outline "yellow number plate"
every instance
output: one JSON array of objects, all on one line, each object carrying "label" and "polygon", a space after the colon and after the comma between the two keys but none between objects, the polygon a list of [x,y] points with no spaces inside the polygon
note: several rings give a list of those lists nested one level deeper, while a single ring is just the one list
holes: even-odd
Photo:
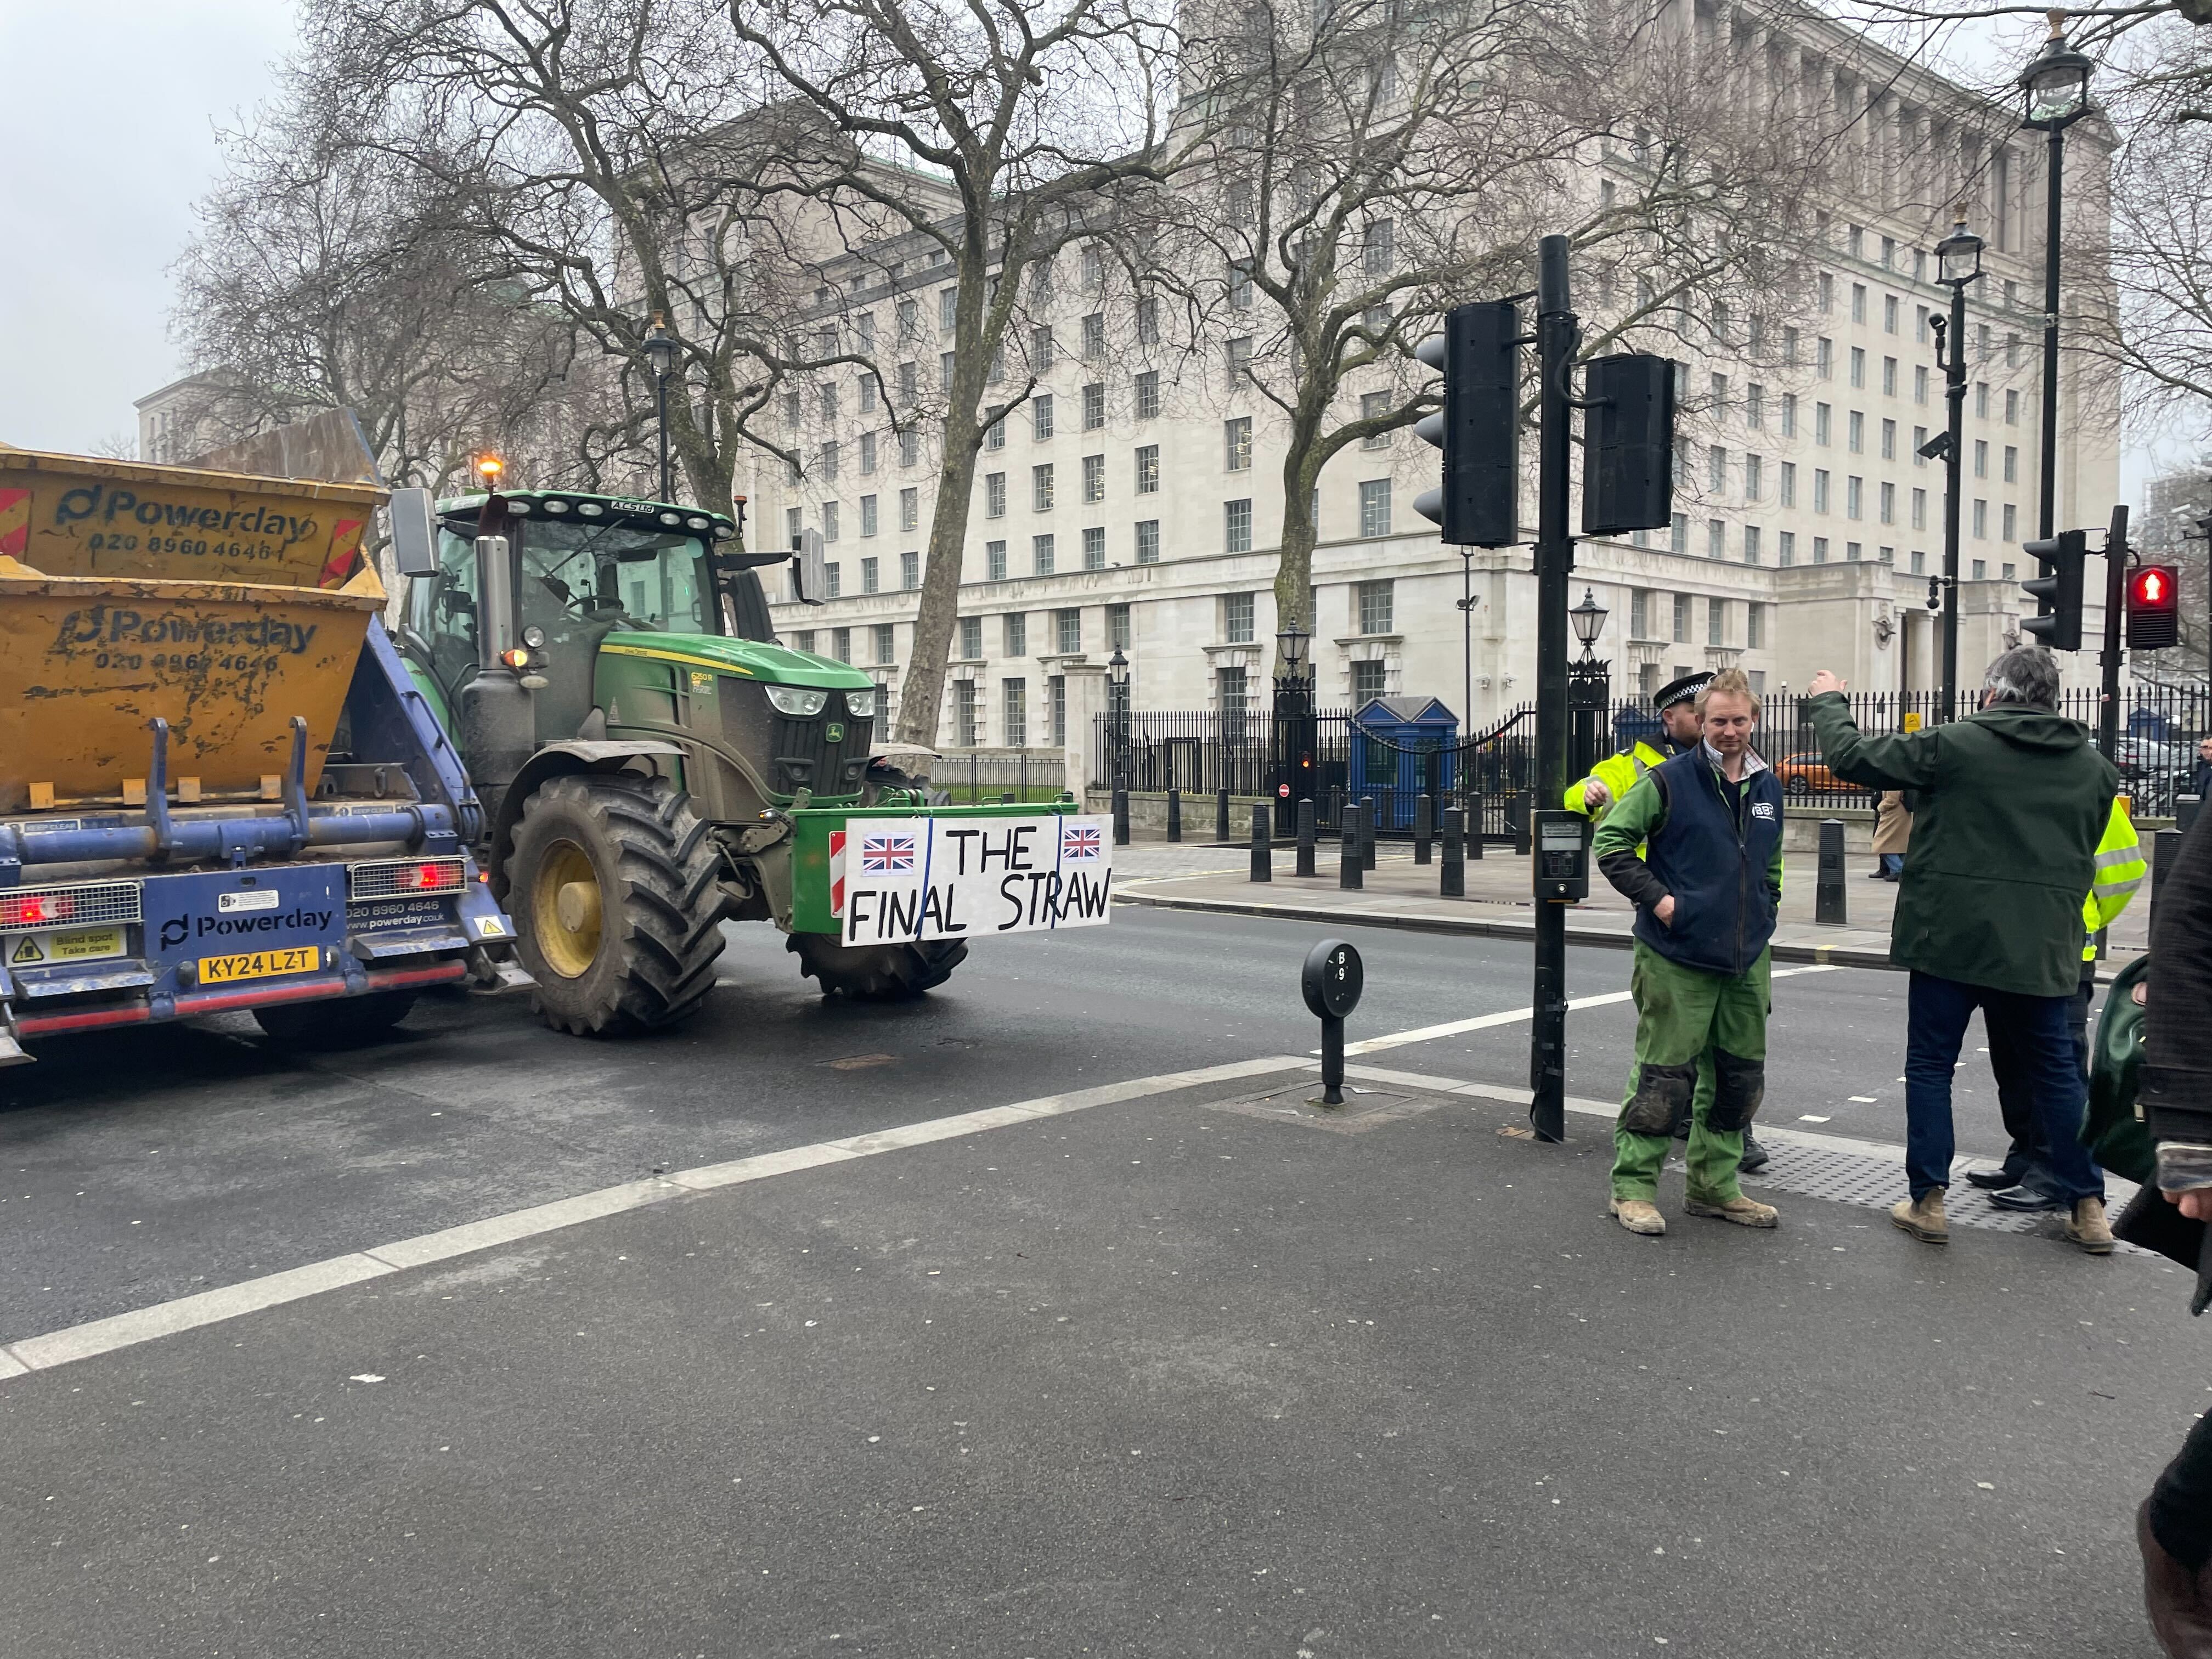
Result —
[{"label": "yellow number plate", "polygon": [[307,946],[200,959],[198,969],[199,983],[208,985],[313,971],[320,965],[320,947]]}]

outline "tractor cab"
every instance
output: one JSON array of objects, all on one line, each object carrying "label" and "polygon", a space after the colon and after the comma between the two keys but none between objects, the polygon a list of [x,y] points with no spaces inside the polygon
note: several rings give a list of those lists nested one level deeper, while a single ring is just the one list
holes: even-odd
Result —
[{"label": "tractor cab", "polygon": [[[857,798],[864,787],[878,694],[872,680],[848,665],[778,645],[757,569],[788,562],[788,553],[749,554],[735,520],[725,515],[641,500],[550,489],[476,494],[437,503],[439,571],[410,593],[408,648],[449,709],[459,708],[464,687],[502,651],[529,690],[532,747],[581,740],[659,739],[685,751],[671,772],[712,820],[749,819],[806,793],[824,800]],[[503,538],[509,568],[493,591],[511,596],[513,641],[486,641],[480,634],[487,588],[477,553]]]}]

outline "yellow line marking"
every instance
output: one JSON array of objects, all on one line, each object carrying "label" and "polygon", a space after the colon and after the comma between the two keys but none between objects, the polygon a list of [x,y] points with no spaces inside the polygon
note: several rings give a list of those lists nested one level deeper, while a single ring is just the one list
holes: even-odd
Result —
[{"label": "yellow line marking", "polygon": [[645,647],[603,641],[600,649],[617,653],[653,659],[710,668],[720,672],[755,678],[755,671],[714,659]]}]

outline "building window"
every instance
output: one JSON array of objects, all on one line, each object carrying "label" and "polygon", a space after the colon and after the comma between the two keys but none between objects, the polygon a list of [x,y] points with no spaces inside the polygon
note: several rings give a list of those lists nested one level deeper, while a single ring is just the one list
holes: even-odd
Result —
[{"label": "building window", "polygon": [[920,555],[917,550],[900,553],[901,584],[902,589],[911,591],[920,587]]},{"label": "building window", "polygon": [[1746,646],[1747,649],[1759,649],[1762,644],[1763,607],[1756,601],[1747,604],[1746,620]]},{"label": "building window", "polygon": [[1225,470],[1231,472],[1250,470],[1252,463],[1252,422],[1249,416],[1228,419],[1224,424],[1225,462]]},{"label": "building window", "polygon": [[1692,597],[1685,593],[1676,593],[1673,599],[1672,637],[1675,641],[1686,642],[1690,639]]},{"label": "building window", "polygon": [[1795,463],[1784,462],[1779,465],[1778,500],[1783,507],[1795,507],[1796,501],[1796,466]]},{"label": "building window", "polygon": [[2009,544],[2017,540],[2017,509],[2015,505],[2008,503],[2003,506],[2002,511],[2002,538]]},{"label": "building window", "polygon": [[1894,547],[1885,545],[1878,549],[1879,561],[1885,565],[1893,565],[1895,552]]},{"label": "building window", "polygon": [[1395,633],[1394,580],[1386,579],[1358,583],[1355,589],[1360,633],[1364,635],[1388,635]]},{"label": "building window", "polygon": [[1054,466],[1050,462],[1032,466],[1032,511],[1045,512],[1052,509],[1054,503]]},{"label": "building window", "polygon": [[1219,710],[1224,714],[1243,713],[1249,708],[1248,672],[1243,666],[1223,666],[1216,670],[1216,684]]},{"label": "building window", "polygon": [[1006,580],[1008,575],[1007,544],[1003,540],[992,540],[986,543],[988,579],[995,581]]},{"label": "building window", "polygon": [[1895,398],[1898,392],[1898,360],[1893,356],[1885,356],[1883,360],[1882,392],[1886,397]]},{"label": "building window", "polygon": [[1159,489],[1159,448],[1156,444],[1137,447],[1134,456],[1135,494],[1157,494]]},{"label": "building window", "polygon": [[899,432],[900,460],[902,465],[911,467],[918,465],[920,450],[920,428],[910,427]]},{"label": "building window", "polygon": [[1634,641],[1650,638],[1648,631],[1650,593],[1646,590],[1634,589],[1631,593],[1630,638]]},{"label": "building window", "polygon": [[1105,495],[1105,456],[1099,454],[1082,458],[1081,500],[1087,504],[1103,501]]},{"label": "building window", "polygon": [[1884,332],[1893,336],[1899,332],[1900,315],[1900,301],[1898,296],[1888,294],[1884,300]]},{"label": "building window", "polygon": [[1847,423],[1847,449],[1853,453],[1863,453],[1864,449],[1865,417],[1862,411],[1854,410],[1850,412]]},{"label": "building window", "polygon": [[1866,382],[1865,375],[1867,354],[1863,348],[1853,347],[1850,350],[1849,365],[1849,383],[1852,387],[1863,389]]},{"label": "building window", "polygon": [[1030,404],[1034,441],[1044,441],[1054,436],[1054,408],[1053,397],[1049,394],[1037,394],[1032,398]]},{"label": "building window", "polygon": [[1828,538],[1816,536],[1813,540],[1813,562],[1817,565],[1825,564],[1827,561],[1829,544]]},{"label": "building window", "polygon": [[912,532],[918,528],[919,521],[918,488],[906,488],[900,492],[899,528],[903,532]]},{"label": "building window", "polygon": [[1884,481],[1879,485],[1879,520],[1884,524],[1894,524],[1895,518],[1896,487],[1893,483]]},{"label": "building window", "polygon": [[1105,531],[1102,526],[1085,527],[1081,532],[1082,566],[1085,570],[1098,570],[1105,568]]},{"label": "building window", "polygon": [[1746,385],[1744,403],[1745,423],[1749,429],[1761,429],[1763,426],[1763,408],[1764,389],[1762,384],[1754,382]]},{"label": "building window", "polygon": [[1107,646],[1108,650],[1127,650],[1132,641],[1130,623],[1131,608],[1127,602],[1106,606]]},{"label": "building window", "polygon": [[1135,417],[1139,420],[1156,418],[1160,413],[1159,378],[1158,371],[1143,371],[1135,376]]},{"label": "building window", "polygon": [[1986,500],[1978,499],[1972,502],[1972,534],[1975,539],[1986,539],[1988,535],[1988,504]]},{"label": "building window", "polygon": [[[1360,401],[1360,415],[1364,422],[1385,418],[1390,413],[1391,394],[1387,392],[1370,392],[1362,395]],[[1361,449],[1367,451],[1386,450],[1389,444],[1389,431],[1385,429],[1370,433],[1361,441]]]},{"label": "building window", "polygon": [[1978,419],[1987,420],[1990,413],[1989,385],[1984,381],[1977,381],[1975,385],[1975,415]]},{"label": "building window", "polygon": [[1713,445],[1708,447],[1708,487],[1711,491],[1722,492],[1725,491],[1727,478],[1727,453],[1723,446]]},{"label": "building window", "polygon": [[795,631],[793,636],[793,648],[804,653],[811,654],[815,649],[815,631],[811,629]]},{"label": "building window", "polygon": [[1989,443],[1983,440],[1975,440],[1972,456],[1973,466],[1973,476],[1978,478],[1986,478],[1989,475]]},{"label": "building window", "polygon": [[1227,644],[1253,643],[1255,623],[1255,595],[1249,592],[1224,594],[1222,600],[1223,638]]},{"label": "building window", "polygon": [[1686,553],[1688,535],[1686,514],[1678,513],[1671,515],[1669,550],[1678,553]]},{"label": "building window", "polygon": [[1745,498],[1747,501],[1754,502],[1760,501],[1763,495],[1763,458],[1754,453],[1747,453],[1743,459]]},{"label": "building window", "polygon": [[1160,340],[1158,301],[1150,297],[1139,301],[1135,308],[1135,318],[1138,343],[1141,345],[1156,345]]},{"label": "building window", "polygon": [[1073,654],[1083,651],[1081,637],[1081,613],[1079,609],[1060,609],[1054,612],[1054,631],[1055,650],[1061,654]]},{"label": "building window", "polygon": [[1911,491],[1911,523],[1913,529],[1925,529],[1927,526],[1928,492],[1925,489],[1915,488]]},{"label": "building window", "polygon": [[1006,422],[1003,416],[994,422],[986,429],[983,446],[986,451],[1000,451],[1005,448],[1006,441]]},{"label": "building window", "polygon": [[1351,696],[1354,708],[1358,709],[1376,698],[1385,696],[1387,689],[1387,664],[1380,660],[1367,660],[1351,663],[1352,677]]},{"label": "building window", "polygon": [[1897,423],[1895,420],[1887,418],[1882,421],[1881,429],[1881,453],[1882,459],[1895,460],[1896,455]]},{"label": "building window", "polygon": [[1103,383],[1090,383],[1082,387],[1082,422],[1084,430],[1096,430],[1103,428],[1105,423],[1105,389]]},{"label": "building window", "polygon": [[1760,562],[1761,529],[1758,526],[1747,525],[1741,529],[1741,539],[1744,563],[1754,565]]},{"label": "building window", "polygon": [[2005,562],[2001,564],[2000,568],[2001,578],[2004,580],[2010,581],[2016,580],[2016,566],[2014,562]]},{"label": "building window", "polygon": [[2007,424],[2018,424],[2019,414],[2019,392],[2015,389],[2006,391],[2004,404],[2004,418]]},{"label": "building window", "polygon": [[792,550],[799,550],[803,528],[803,510],[798,507],[786,509],[787,531],[788,544]]},{"label": "building window", "polygon": [[984,657],[982,618],[975,617],[963,617],[959,619],[960,658],[969,660],[980,660]]},{"label": "building window", "polygon": [[972,749],[978,744],[978,707],[975,684],[970,680],[954,681],[954,710],[957,744]]},{"label": "building window", "polygon": [[1041,374],[1048,370],[1055,362],[1055,348],[1053,330],[1049,325],[1038,325],[1032,327],[1030,337],[1030,365],[1033,372]]},{"label": "building window", "polygon": [[1816,341],[1816,374],[1822,380],[1832,379],[1833,340],[1827,337],[1819,337]]},{"label": "building window", "polygon": [[1248,499],[1224,502],[1224,550],[1230,553],[1250,552],[1252,543],[1252,502]]},{"label": "building window", "polygon": [[1159,520],[1138,521],[1134,526],[1136,562],[1139,565],[1158,563],[1160,558]]},{"label": "building window", "polygon": [[879,558],[870,555],[860,561],[862,584],[861,591],[865,594],[872,594],[880,591],[879,570],[880,565]]},{"label": "building window", "polygon": [[1362,263],[1364,272],[1371,276],[1387,275],[1392,268],[1395,249],[1395,221],[1389,217],[1372,221],[1366,228],[1364,238]]},{"label": "building window", "polygon": [[1004,655],[1009,658],[1019,658],[1026,655],[1026,612],[1010,612],[1002,617]]},{"label": "building window", "polygon": [[1914,372],[1914,402],[1923,406],[1929,403],[1930,381],[1929,372],[1927,366],[1916,366]]},{"label": "building window", "polygon": [[1920,550],[1913,550],[1910,555],[1910,573],[1915,575],[1925,574],[1926,553]]},{"label": "building window", "polygon": [[1862,561],[1863,554],[1863,544],[1856,541],[1846,542],[1845,554],[1846,562],[1858,562]]},{"label": "building window", "polygon": [[939,362],[940,373],[939,389],[949,391],[952,385],[955,370],[956,353],[947,351],[940,354]]},{"label": "building window", "polygon": [[1916,424],[1912,430],[1913,465],[1917,467],[1924,467],[1927,464],[1927,458],[1922,452],[1928,440],[1928,428]]},{"label": "building window", "polygon": [[1863,519],[1863,479],[1856,476],[1846,477],[1845,517],[1856,520]]},{"label": "building window", "polygon": [[1832,314],[1834,304],[1834,279],[1832,274],[1824,272],[1818,274],[1816,280],[1817,307],[1820,315]]},{"label": "building window", "polygon": [[1800,361],[1800,331],[1795,326],[1785,325],[1783,331],[1783,360],[1785,367],[1796,368]]},{"label": "building window", "polygon": [[1829,511],[1831,473],[1826,469],[1816,469],[1814,474],[1813,509],[1815,513],[1825,514]]},{"label": "building window", "polygon": [[851,627],[839,627],[830,630],[831,648],[830,654],[837,660],[848,663],[852,660]]},{"label": "building window", "polygon": [[1851,286],[1851,321],[1855,324],[1863,325],[1867,321],[1868,309],[1867,306],[1868,290],[1864,284],[1855,283]]},{"label": "building window", "polygon": [[1105,330],[1103,314],[1095,313],[1084,316],[1081,325],[1082,351],[1085,361],[1097,362],[1103,358],[1105,351]]},{"label": "building window", "polygon": [[860,536],[864,538],[873,538],[878,532],[878,497],[872,495],[862,496],[860,501]]},{"label": "building window", "polygon": [[1708,623],[1707,642],[1710,646],[1719,647],[1725,645],[1725,623],[1728,601],[1717,597],[1708,600]]},{"label": "building window", "polygon": [[821,504],[822,534],[826,544],[839,541],[840,502],[831,501]]},{"label": "building window", "polygon": [[878,434],[871,431],[861,434],[859,440],[860,452],[860,471],[863,476],[872,476],[877,471],[877,456]]},{"label": "building window", "polygon": [[1832,406],[1826,403],[1817,403],[1815,408],[1814,441],[1818,446],[1826,447],[1832,443]]},{"label": "building window", "polygon": [[1786,567],[1794,565],[1796,559],[1796,537],[1794,532],[1784,531],[1778,532],[1778,564]]},{"label": "building window", "polygon": [[1019,748],[1027,745],[1026,682],[1018,678],[1010,678],[1002,682],[1004,719],[1004,743],[1006,746]]},{"label": "building window", "polygon": [[1723,520],[1709,520],[1707,557],[1717,560],[1724,558],[1726,549],[1726,526]]},{"label": "building window", "polygon": [[985,476],[986,517],[994,519],[1003,517],[1006,512],[1006,477],[1004,472],[991,472]]},{"label": "building window", "polygon": [[2018,462],[2018,450],[2016,447],[2008,445],[2004,447],[2002,453],[2002,476],[2004,482],[2013,483],[2017,481]]},{"label": "building window", "polygon": [[1048,575],[1054,574],[1055,556],[1054,538],[1049,533],[1033,536],[1033,571],[1036,575]]},{"label": "building window", "polygon": [[1982,557],[1971,560],[1971,580],[1986,580],[1986,571],[1987,561]]},{"label": "building window", "polygon": [[1798,427],[1797,415],[1798,399],[1795,392],[1784,392],[1782,400],[1781,430],[1783,436],[1793,438],[1797,435]]},{"label": "building window", "polygon": [[835,482],[839,476],[840,455],[840,446],[836,441],[823,443],[821,454],[821,470],[823,477],[827,481]]},{"label": "building window", "polygon": [[1358,484],[1360,535],[1364,538],[1383,537],[1391,534],[1392,483],[1387,479],[1363,481]]},{"label": "building window", "polygon": [[895,663],[895,624],[876,624],[873,629],[874,661],[878,665],[889,665]]}]

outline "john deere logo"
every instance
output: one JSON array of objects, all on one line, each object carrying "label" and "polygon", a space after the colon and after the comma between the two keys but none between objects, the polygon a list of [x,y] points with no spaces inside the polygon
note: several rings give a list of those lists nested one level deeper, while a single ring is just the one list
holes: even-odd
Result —
[{"label": "john deere logo", "polygon": [[832,722],[826,727],[826,740],[832,744],[842,743],[847,730],[842,722]]}]

